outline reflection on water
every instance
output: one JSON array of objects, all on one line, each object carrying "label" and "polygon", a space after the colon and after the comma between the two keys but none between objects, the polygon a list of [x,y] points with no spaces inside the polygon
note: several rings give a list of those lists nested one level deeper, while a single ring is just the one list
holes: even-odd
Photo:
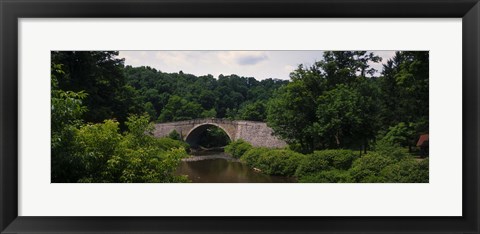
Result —
[{"label": "reflection on water", "polygon": [[279,176],[271,176],[262,174],[254,171],[239,161],[230,157],[224,153],[217,153],[219,152],[213,154],[200,156],[194,156],[182,162],[177,171],[177,175],[187,175],[192,182],[197,183],[291,183],[296,181],[292,178]]}]

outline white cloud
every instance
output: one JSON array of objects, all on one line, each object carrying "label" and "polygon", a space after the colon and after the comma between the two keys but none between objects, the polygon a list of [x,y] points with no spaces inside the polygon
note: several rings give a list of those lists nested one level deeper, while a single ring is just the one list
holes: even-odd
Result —
[{"label": "white cloud", "polygon": [[[186,73],[194,74],[198,76],[210,74],[216,77],[221,74],[227,75],[236,74],[240,76],[253,77],[260,80],[270,78],[289,79],[289,74],[296,69],[299,64],[303,64],[307,67],[322,59],[323,51],[120,51],[119,57],[125,58],[125,64],[135,66],[149,66],[164,72],[178,72],[181,70]],[[383,58],[382,64],[394,55],[394,51],[374,51],[375,54]],[[372,62],[371,66],[381,72],[382,67],[381,63],[373,64]]]},{"label": "white cloud", "polygon": [[221,62],[226,64],[233,65],[255,65],[259,63],[268,59],[267,53],[263,51],[218,51],[217,55]]}]

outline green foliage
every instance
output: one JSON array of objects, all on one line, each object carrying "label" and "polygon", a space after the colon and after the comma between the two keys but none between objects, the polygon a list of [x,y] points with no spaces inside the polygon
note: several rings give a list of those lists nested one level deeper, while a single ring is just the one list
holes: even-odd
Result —
[{"label": "green foliage", "polygon": [[162,111],[158,119],[161,122],[179,121],[184,120],[188,120],[197,118],[201,117],[202,109],[201,105],[197,103],[189,101],[181,97],[175,95],[171,96],[166,105]]},{"label": "green foliage", "polygon": [[[226,118],[237,119],[241,117],[236,114],[241,108],[248,105],[248,117],[252,119],[258,119],[265,115],[265,110],[258,106],[252,109],[248,104],[255,103],[258,101],[265,101],[269,99],[274,91],[289,82],[277,79],[266,79],[259,81],[251,77],[240,77],[236,75],[220,75],[217,80],[212,75],[200,76],[196,76],[182,72],[178,73],[165,73],[149,67],[137,67],[125,66],[125,72],[128,84],[138,90],[138,96],[143,103],[149,102],[153,104],[156,113],[162,113],[171,97],[176,96],[181,97],[187,101],[200,105],[199,116],[190,116],[191,113],[179,112],[172,112],[170,108],[159,120],[162,121],[170,121],[167,119],[180,119],[201,117],[202,118]],[[144,111],[150,113],[149,108],[146,107]]]},{"label": "green foliage", "polygon": [[156,119],[157,119],[157,113],[155,109],[154,110],[154,105],[150,102],[146,102],[143,107],[146,113],[150,116],[150,120],[152,120],[152,121]]},{"label": "green foliage", "polygon": [[58,77],[61,77],[65,74],[62,69],[62,65],[52,63],[51,88],[51,114],[52,132],[56,133],[61,131],[66,125],[77,125],[81,123],[80,118],[87,110],[82,101],[88,96],[84,91],[75,92],[71,91],[63,91],[58,88]]},{"label": "green foliage", "polygon": [[392,145],[397,145],[405,147],[414,144],[415,136],[416,138],[415,125],[412,123],[407,123],[401,122],[396,125],[388,128],[388,132],[385,135],[382,140]]},{"label": "green foliage", "polygon": [[416,129],[417,133],[422,132],[428,132],[429,95],[429,51],[405,51],[403,52],[396,52],[395,56],[384,64],[381,78],[378,83],[382,91],[381,98],[379,103],[382,107],[382,122],[383,126],[393,126],[401,122],[408,123],[423,123],[421,128]]},{"label": "green foliage", "polygon": [[229,154],[233,157],[235,158],[239,158],[243,156],[248,150],[252,148],[251,144],[241,139],[238,139],[240,140],[230,142],[225,148],[225,152]]},{"label": "green foliage", "polygon": [[241,158],[242,161],[246,162],[246,164],[252,167],[260,169],[264,173],[270,175],[275,175],[292,176],[294,175],[298,165],[304,157],[304,155],[293,151],[287,150],[272,149],[262,148],[252,148],[245,153]]},{"label": "green foliage", "polygon": [[[428,52],[397,52],[396,56],[385,65],[381,77],[376,77],[375,69],[370,67],[371,63],[379,62],[380,58],[371,53],[363,51],[326,51],[322,59],[309,68],[301,66],[290,75],[292,82],[280,88],[268,103],[267,108],[267,122],[277,135],[286,140],[289,144],[291,149],[305,153],[310,153],[316,150],[336,148],[362,149],[366,152],[371,142],[376,140],[379,130],[385,130],[390,126],[395,126],[391,133],[397,137],[401,136],[407,139],[392,139],[396,141],[402,141],[402,145],[412,146],[411,141],[421,133],[428,132]],[[401,126],[401,122],[405,122],[405,126]]]},{"label": "green foliage", "polygon": [[65,91],[58,89],[58,77],[62,77],[64,73],[61,65],[52,63],[51,86],[51,169],[51,175],[52,181],[56,181],[61,180],[65,182],[74,182],[82,172],[80,159],[75,154],[76,149],[75,144],[74,137],[76,130],[82,123],[81,117],[87,110],[82,101],[86,98],[87,94],[82,91],[79,92]]},{"label": "green foliage", "polygon": [[209,110],[204,110],[201,115],[202,118],[215,118],[217,114],[216,110],[213,108]]},{"label": "green foliage", "polygon": [[306,183],[401,183],[428,183],[429,179],[429,166],[428,159],[418,161],[410,156],[402,157],[399,161],[389,155],[376,152],[371,152],[361,157],[355,151],[341,150],[325,150],[323,151],[316,151],[312,154],[305,157],[299,165],[295,175],[298,177],[299,182]]},{"label": "green foliage", "polygon": [[137,115],[129,116],[125,124],[126,125],[128,129],[128,133],[132,135],[136,138],[145,138],[151,136],[154,129],[154,128],[153,124],[149,121],[149,116],[146,114],[142,115]]},{"label": "green foliage", "polygon": [[225,132],[225,131],[218,127],[211,125],[213,126],[208,126],[207,129],[200,134],[198,144],[206,148],[222,147],[228,145],[230,142],[230,138]]},{"label": "green foliage", "polygon": [[377,97],[374,79],[366,79],[365,76],[374,76],[375,70],[369,67],[369,62],[379,62],[380,58],[364,51],[338,51],[330,52],[324,52],[323,60],[306,69],[301,66],[290,75],[292,80],[289,84],[279,90],[270,101],[267,107],[267,121],[270,127],[297,150],[304,153],[309,153],[315,150],[330,148],[357,148],[362,145],[365,151],[369,140],[376,135],[377,125],[373,124],[378,114],[375,105]]},{"label": "green foliage", "polygon": [[376,63],[380,62],[381,58],[365,51],[326,51],[323,56],[323,60],[317,62],[316,65],[320,74],[326,78],[326,83],[327,87],[332,88],[339,84],[347,84],[354,83],[358,77],[374,76],[376,70],[370,67],[370,62]]},{"label": "green foliage", "polygon": [[283,87],[278,90],[273,98],[268,102],[267,109],[267,125],[273,129],[275,134],[286,141],[291,145],[296,145],[295,149],[304,153],[312,151],[314,146],[312,144],[314,137],[312,133],[313,125],[315,118],[315,106],[314,99],[309,95],[307,95],[306,85],[301,81],[295,81],[294,81]]},{"label": "green foliage", "polygon": [[384,155],[396,160],[400,160],[401,159],[409,156],[409,154],[407,149],[403,147],[401,147],[397,144],[393,144],[390,140],[383,138],[379,140],[375,144],[374,148],[375,152],[380,153],[378,154]]},{"label": "green foliage", "polygon": [[248,103],[244,105],[238,110],[237,119],[247,120],[256,121],[264,121],[266,118],[266,104],[262,101],[258,101],[253,103]]},{"label": "green foliage", "polygon": [[316,133],[323,139],[327,148],[340,148],[353,145],[344,141],[353,142],[359,138],[358,133],[362,131],[364,107],[363,106],[363,97],[356,91],[344,85],[339,85],[334,89],[325,93],[318,98],[317,117],[317,121],[315,124]]},{"label": "green foliage", "polygon": [[393,164],[395,161],[391,158],[380,154],[375,152],[371,152],[365,155],[360,158],[355,160],[350,170],[350,174],[352,178],[353,182],[370,183],[385,182],[384,178],[379,174],[383,169],[389,165]]},{"label": "green foliage", "polygon": [[382,170],[381,169],[380,175],[385,178],[385,182],[394,183],[429,183],[429,166],[428,159],[422,160],[419,162],[411,157],[406,157],[401,160],[395,163],[396,164],[391,164],[387,166]]},{"label": "green foliage", "polygon": [[352,181],[351,177],[349,172],[345,170],[340,170],[335,169],[331,170],[326,170],[320,171],[315,173],[307,174],[299,178],[299,182],[302,183],[351,183]]},{"label": "green foliage", "polygon": [[[149,121],[149,115],[128,117],[126,124],[129,130],[121,134],[118,121],[112,120],[106,120],[100,124],[86,124],[77,129],[74,129],[73,139],[69,144],[74,150],[69,151],[76,160],[76,164],[64,164],[65,168],[56,170],[68,171],[73,168],[79,171],[74,175],[67,178],[52,176],[52,182],[85,182],[108,183],[131,182],[139,183],[150,182],[180,182],[185,181],[185,178],[173,175],[182,158],[188,156],[186,152],[186,143],[167,138],[158,139],[149,134],[152,129],[152,125]],[[58,157],[63,155],[59,155],[52,152],[52,156]]]},{"label": "green foliage", "polygon": [[347,170],[351,167],[352,163],[355,159],[359,158],[359,153],[354,151],[348,150],[323,150],[321,151],[315,151],[314,153],[307,155],[300,163],[298,168],[296,172],[296,176],[304,176],[309,174],[313,174],[324,171],[329,170],[335,169],[342,170]]},{"label": "green foliage", "polygon": [[112,120],[107,120],[102,124],[88,124],[80,128],[75,135],[75,141],[79,149],[76,153],[82,160],[84,171],[82,174],[82,181],[89,179],[93,182],[106,182],[111,179],[107,169],[107,161],[119,154],[119,145],[123,137],[119,132],[119,123]]},{"label": "green foliage", "polygon": [[162,150],[165,151],[166,151],[173,148],[183,148],[188,151],[189,147],[190,146],[186,143],[182,141],[177,140],[166,137],[162,138],[158,138],[154,140],[157,142],[157,147]]},{"label": "green foliage", "polygon": [[[123,158],[118,162],[114,162],[115,164],[119,163],[124,166],[122,169],[119,180],[120,182],[139,183],[154,183],[177,182],[184,182],[186,178],[173,175],[179,164],[181,159],[188,156],[183,148],[174,148],[168,151],[160,151],[150,148],[146,149],[128,150]],[[113,168],[118,170],[118,165]]]},{"label": "green foliage", "polygon": [[168,138],[175,140],[181,141],[182,139],[181,140],[181,135],[175,130],[173,130],[168,134]]},{"label": "green foliage", "polygon": [[256,167],[258,163],[257,162],[261,155],[266,152],[270,151],[271,149],[266,148],[262,147],[252,147],[243,154],[240,159],[243,162],[248,166],[254,168],[252,167]]},{"label": "green foliage", "polygon": [[106,119],[116,119],[123,124],[129,114],[137,114],[143,112],[142,106],[137,98],[138,94],[135,89],[127,84],[124,71],[123,60],[118,58],[118,52],[112,51],[54,51],[52,54],[52,64],[62,64],[63,74],[58,77],[58,88],[62,90],[77,92],[83,91],[89,95],[84,99],[84,104],[89,110],[82,115],[82,119],[86,122],[93,122],[98,123],[102,122]]}]

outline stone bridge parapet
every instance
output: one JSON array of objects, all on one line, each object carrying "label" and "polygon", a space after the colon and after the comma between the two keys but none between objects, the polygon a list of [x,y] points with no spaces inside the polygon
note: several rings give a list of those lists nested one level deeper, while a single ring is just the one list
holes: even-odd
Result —
[{"label": "stone bridge parapet", "polygon": [[194,146],[201,133],[206,130],[210,126],[216,126],[222,129],[229,137],[233,141],[242,139],[257,147],[280,148],[287,146],[286,142],[273,135],[273,130],[263,122],[239,120],[232,120],[216,118],[207,118],[203,119],[199,119],[162,123],[155,124],[154,135],[157,137],[164,137],[171,133],[173,130],[177,131],[186,142]]}]

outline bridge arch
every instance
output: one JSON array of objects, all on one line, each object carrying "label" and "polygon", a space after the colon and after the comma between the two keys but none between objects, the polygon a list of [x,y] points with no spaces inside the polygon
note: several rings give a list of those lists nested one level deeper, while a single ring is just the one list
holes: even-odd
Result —
[{"label": "bridge arch", "polygon": [[184,141],[191,143],[195,143],[195,137],[199,137],[201,135],[195,135],[201,133],[209,126],[215,126],[223,130],[232,142],[241,138],[256,147],[281,148],[287,146],[286,142],[273,135],[273,131],[266,123],[254,121],[238,120],[232,120],[217,118],[205,118],[203,119],[199,119],[180,121],[155,124],[154,136],[159,137],[164,137],[169,135],[174,130],[179,133]]},{"label": "bridge arch", "polygon": [[192,146],[198,146],[197,142],[199,141],[199,138],[203,132],[207,130],[209,127],[214,126],[219,128],[226,133],[227,136],[229,137],[230,141],[234,141],[234,133],[231,132],[226,128],[220,124],[210,122],[207,123],[199,124],[191,128],[185,136],[183,140]]}]

